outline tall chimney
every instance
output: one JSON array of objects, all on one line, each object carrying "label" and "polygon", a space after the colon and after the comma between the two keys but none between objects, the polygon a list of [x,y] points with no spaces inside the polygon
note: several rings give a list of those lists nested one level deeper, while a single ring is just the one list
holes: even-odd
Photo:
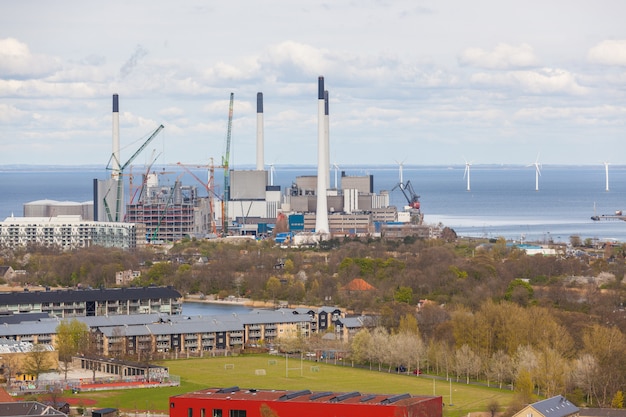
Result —
[{"label": "tall chimney", "polygon": [[112,164],[112,178],[119,181],[120,167],[121,169],[120,160],[120,146],[119,123],[119,98],[118,94],[113,94],[112,110],[113,114],[112,121]]},{"label": "tall chimney", "polygon": [[326,189],[330,189],[330,150],[329,127],[329,95],[328,90],[324,90],[325,112],[325,137],[326,147],[325,164],[326,174]]},{"label": "tall chimney", "polygon": [[317,234],[324,235],[329,234],[328,205],[327,202],[327,178],[329,170],[326,164],[327,147],[326,144],[325,102],[324,85],[324,76],[318,77],[318,158],[317,185],[316,196],[317,194],[316,223],[315,230]]},{"label": "tall chimney", "polygon": [[256,170],[264,170],[264,131],[263,108],[263,93],[259,92],[257,94],[257,119],[256,154]]}]

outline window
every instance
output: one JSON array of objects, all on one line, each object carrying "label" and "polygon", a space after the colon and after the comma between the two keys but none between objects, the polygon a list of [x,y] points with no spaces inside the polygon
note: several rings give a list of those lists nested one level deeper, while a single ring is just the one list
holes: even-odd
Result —
[{"label": "window", "polygon": [[200,413],[200,417],[206,417],[206,412],[205,408],[201,408]]},{"label": "window", "polygon": [[193,417],[193,410],[192,408],[188,408],[188,417]]},{"label": "window", "polygon": [[229,413],[229,417],[246,417],[246,410],[230,410]]},{"label": "window", "polygon": [[212,417],[222,417],[222,410],[220,409],[213,409]]},{"label": "window", "polygon": [[173,402],[170,403],[170,408],[175,408],[175,403]]}]

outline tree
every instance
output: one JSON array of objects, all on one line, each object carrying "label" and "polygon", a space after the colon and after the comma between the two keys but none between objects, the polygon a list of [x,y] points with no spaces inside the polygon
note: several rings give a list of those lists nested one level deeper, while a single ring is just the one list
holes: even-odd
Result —
[{"label": "tree", "polygon": [[512,362],[510,357],[502,350],[498,350],[497,352],[493,353],[488,363],[488,367],[486,372],[489,378],[493,378],[498,385],[499,388],[502,389],[503,384],[506,379],[511,377],[511,372]]},{"label": "tree", "polygon": [[412,288],[404,286],[399,288],[395,291],[394,298],[396,302],[409,304],[412,302],[413,296],[413,292]]},{"label": "tree", "polygon": [[623,408],[624,398],[623,392],[619,389],[614,396],[611,403],[611,407],[620,409]]},{"label": "tree", "polygon": [[275,300],[278,292],[279,292],[281,288],[281,284],[279,279],[276,277],[272,276],[267,280],[266,285],[266,290],[272,300]]},{"label": "tree", "polygon": [[2,364],[4,375],[6,382],[7,386],[10,386],[12,377],[18,373],[20,364],[18,358],[13,354],[7,354],[3,356],[3,364]]},{"label": "tree", "polygon": [[610,400],[623,385],[625,377],[625,370],[626,366],[623,359],[626,355],[626,339],[622,332],[616,327],[605,327],[597,324],[583,333],[583,340],[585,351],[592,355],[595,359],[598,367],[598,371],[595,375],[593,384],[595,388],[594,395],[599,405],[605,407],[610,405]]},{"label": "tree", "polygon": [[[352,339],[350,346],[350,351],[352,360],[357,363],[362,363],[368,360],[370,357],[369,353],[371,344],[372,337],[370,333],[367,329],[362,329],[356,333]],[[371,368],[371,360],[370,363],[370,370]]]},{"label": "tree", "polygon": [[522,404],[528,404],[532,402],[534,385],[531,374],[528,370],[524,369],[518,373],[515,382],[515,392],[519,399]]},{"label": "tree", "polygon": [[575,386],[581,389],[585,393],[587,404],[591,404],[591,397],[594,391],[594,383],[598,369],[597,362],[593,355],[589,354],[584,354],[575,360],[573,365],[572,376]]},{"label": "tree", "polygon": [[466,383],[469,384],[470,380],[470,376],[476,374],[480,371],[481,367],[480,359],[476,353],[472,351],[470,347],[465,343],[461,348],[456,351],[455,362],[456,367],[457,379],[460,375],[464,374],[466,378]]},{"label": "tree", "polygon": [[487,408],[488,412],[490,412],[491,417],[495,417],[496,413],[499,411],[500,407],[499,403],[495,400],[492,400],[488,403]]},{"label": "tree", "polygon": [[34,376],[37,380],[40,374],[52,369],[53,364],[48,355],[48,350],[43,344],[34,344],[30,352],[27,353],[22,365],[24,373]]},{"label": "tree", "polygon": [[55,343],[61,365],[64,372],[65,380],[67,380],[67,374],[73,356],[79,353],[83,353],[88,341],[89,330],[87,325],[74,318],[70,321],[66,320],[61,321],[56,330],[56,338]]},{"label": "tree", "polygon": [[383,362],[389,363],[389,335],[387,331],[384,327],[379,326],[374,329],[372,333],[371,344],[371,356],[372,360],[378,362],[379,371],[381,370]]}]

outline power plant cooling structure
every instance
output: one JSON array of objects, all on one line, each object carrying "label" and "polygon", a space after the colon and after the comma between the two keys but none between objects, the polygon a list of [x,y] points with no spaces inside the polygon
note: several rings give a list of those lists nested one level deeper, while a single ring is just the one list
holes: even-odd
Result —
[{"label": "power plant cooling structure", "polygon": [[120,171],[120,141],[119,118],[119,98],[118,94],[114,94],[112,98],[112,153],[113,157],[112,164],[112,178],[119,181]]},{"label": "power plant cooling structure", "polygon": [[264,130],[263,107],[263,93],[259,92],[257,95],[257,115],[256,156],[256,170],[264,170]]},{"label": "power plant cooling structure", "polygon": [[318,150],[317,183],[317,189],[316,194],[317,198],[315,232],[320,235],[329,235],[328,205],[327,200],[327,184],[330,180],[329,175],[329,167],[326,162],[328,144],[326,134],[326,112],[324,82],[324,77],[320,76],[318,79]]}]

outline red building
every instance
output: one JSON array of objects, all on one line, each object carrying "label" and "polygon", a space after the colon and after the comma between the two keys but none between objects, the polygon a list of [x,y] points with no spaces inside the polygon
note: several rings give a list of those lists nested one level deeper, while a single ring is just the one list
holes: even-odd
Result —
[{"label": "red building", "polygon": [[392,395],[372,394],[362,394],[358,392],[339,393],[330,391],[324,392],[273,390],[240,389],[238,386],[228,388],[213,388],[170,397],[170,417],[265,417],[269,416],[284,417],[442,417],[442,398],[433,396],[413,396],[409,394]]}]

